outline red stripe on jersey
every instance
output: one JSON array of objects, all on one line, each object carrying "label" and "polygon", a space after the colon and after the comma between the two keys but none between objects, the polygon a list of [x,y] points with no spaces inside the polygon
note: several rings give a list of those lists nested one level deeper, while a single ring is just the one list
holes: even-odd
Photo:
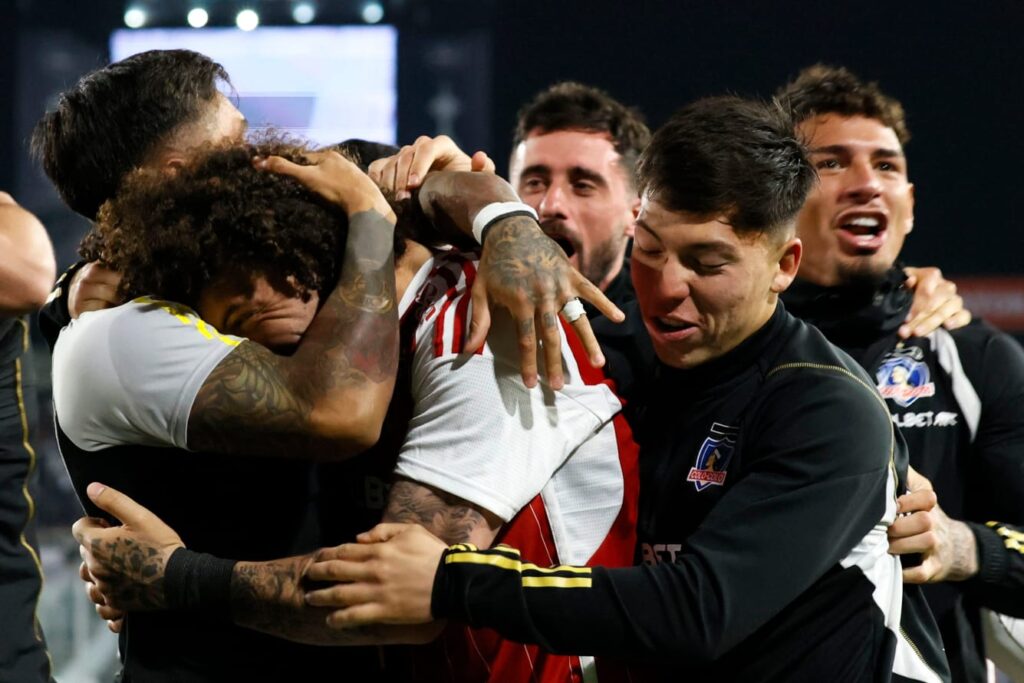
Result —
[{"label": "red stripe on jersey", "polygon": [[476,270],[472,262],[466,261],[463,268],[463,275],[465,279],[465,288],[457,305],[453,322],[453,341],[452,352],[458,354],[463,352],[465,343],[464,330],[468,329],[468,312],[471,299],[470,291],[475,280]]}]

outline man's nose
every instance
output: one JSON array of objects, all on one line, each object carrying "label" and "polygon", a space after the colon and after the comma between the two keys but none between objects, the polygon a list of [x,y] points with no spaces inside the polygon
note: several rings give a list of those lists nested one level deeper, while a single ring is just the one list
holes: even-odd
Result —
[{"label": "man's nose", "polygon": [[559,183],[552,183],[545,193],[541,201],[538,211],[541,218],[545,218],[558,217],[565,218],[565,192]]},{"label": "man's nose", "polygon": [[876,171],[870,161],[865,160],[852,163],[847,171],[847,181],[844,187],[844,195],[851,199],[861,202],[866,202],[880,195],[882,188],[882,184]]}]

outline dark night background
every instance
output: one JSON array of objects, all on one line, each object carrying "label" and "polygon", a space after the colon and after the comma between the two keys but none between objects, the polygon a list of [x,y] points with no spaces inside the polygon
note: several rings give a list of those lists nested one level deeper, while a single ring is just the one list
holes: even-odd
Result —
[{"label": "dark night background", "polygon": [[[453,137],[467,149],[486,148],[504,169],[516,109],[535,92],[558,79],[574,79],[604,87],[621,100],[639,107],[655,127],[680,105],[699,96],[726,92],[766,96],[803,66],[819,61],[845,65],[904,101],[913,138],[908,148],[912,178],[917,186],[917,228],[905,250],[909,262],[940,265],[949,274],[1022,272],[1020,190],[1024,143],[1019,132],[1024,101],[1024,1],[994,0],[975,4],[947,2],[877,2],[841,3],[724,1],[678,2],[402,0],[384,3],[385,19],[399,28],[399,141],[435,132],[428,105],[441,86],[451,87],[460,104]],[[123,1],[2,0],[0,12],[0,86],[5,97],[0,117],[0,184],[41,216],[55,234],[63,264],[76,238],[61,233],[75,228],[28,160],[25,141],[29,130],[55,92],[73,83],[82,72],[105,63],[109,31],[122,26]],[[321,2],[318,23],[358,23],[358,2]],[[290,24],[287,1],[258,2],[263,24]],[[149,4],[166,18],[164,25],[182,25],[189,3],[171,0]],[[228,24],[237,4],[210,1],[211,24]]]},{"label": "dark night background", "polygon": [[[410,142],[421,134],[449,133],[466,151],[487,150],[505,172],[516,111],[524,101],[556,80],[573,79],[605,88],[614,96],[641,109],[655,128],[676,108],[697,97],[727,92],[766,97],[802,68],[818,61],[847,66],[866,80],[875,80],[905,104],[912,136],[908,149],[911,179],[916,183],[916,228],[904,251],[908,263],[938,266],[957,281],[971,308],[991,316],[1006,313],[1002,326],[1024,340],[1023,180],[1024,0],[835,3],[802,1],[706,0],[667,2],[552,0],[383,0],[384,22],[398,27],[398,141]],[[107,63],[110,32],[123,26],[124,0],[0,0],[0,186],[43,220],[53,238],[61,270],[75,260],[75,248],[88,223],[65,208],[27,152],[31,128],[60,91],[73,85],[84,73]],[[49,414],[49,355],[37,341],[27,386],[38,388],[39,516],[46,583],[39,610],[60,679],[66,683],[109,681],[115,667],[114,642],[85,600],[77,578],[78,552],[67,528],[80,513],[55,446]],[[246,6],[259,10],[262,25],[292,25],[290,0],[137,0],[154,18],[147,26],[183,26],[190,6],[204,5],[211,14],[210,26],[230,26],[235,12]],[[319,0],[317,24],[359,24],[363,0]],[[970,275],[1004,276],[998,284],[970,293]],[[450,128],[439,131],[440,109],[455,115]]]}]

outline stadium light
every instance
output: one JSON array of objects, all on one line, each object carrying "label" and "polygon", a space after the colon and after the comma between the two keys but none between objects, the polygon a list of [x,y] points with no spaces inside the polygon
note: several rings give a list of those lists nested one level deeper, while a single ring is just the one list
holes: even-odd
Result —
[{"label": "stadium light", "polygon": [[362,7],[361,14],[363,20],[367,23],[374,24],[380,22],[384,15],[384,7],[378,2],[371,0]]},{"label": "stadium light", "polygon": [[187,21],[190,26],[194,28],[201,28],[207,25],[209,18],[208,12],[205,9],[197,7],[190,10],[187,15]]},{"label": "stadium light", "polygon": [[292,11],[293,20],[297,23],[302,24],[308,24],[312,22],[316,14],[316,8],[311,2],[299,2],[293,6]]},{"label": "stadium light", "polygon": [[256,11],[249,9],[244,9],[236,14],[236,26],[243,31],[252,31],[259,25],[260,19]]},{"label": "stadium light", "polygon": [[127,9],[123,17],[125,25],[129,28],[136,29],[145,25],[147,18],[146,12],[140,7],[135,6]]}]

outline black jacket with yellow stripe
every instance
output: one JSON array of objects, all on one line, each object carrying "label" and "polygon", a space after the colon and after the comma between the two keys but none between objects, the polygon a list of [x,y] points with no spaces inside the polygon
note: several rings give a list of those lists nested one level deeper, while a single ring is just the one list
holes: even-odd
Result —
[{"label": "black jacket with yellow stripe", "polygon": [[906,449],[865,371],[812,327],[791,317],[780,305],[766,325],[730,353],[687,372],[661,366],[634,417],[641,450],[641,507],[639,529],[641,566],[624,569],[539,568],[521,563],[512,548],[481,552],[459,547],[448,550],[441,563],[433,591],[433,614],[496,629],[509,638],[538,643],[550,650],[627,659],[642,679],[699,681],[947,681],[948,673],[934,622],[918,590],[901,591],[900,562],[887,553],[886,527],[895,516],[895,501],[906,467]]}]

